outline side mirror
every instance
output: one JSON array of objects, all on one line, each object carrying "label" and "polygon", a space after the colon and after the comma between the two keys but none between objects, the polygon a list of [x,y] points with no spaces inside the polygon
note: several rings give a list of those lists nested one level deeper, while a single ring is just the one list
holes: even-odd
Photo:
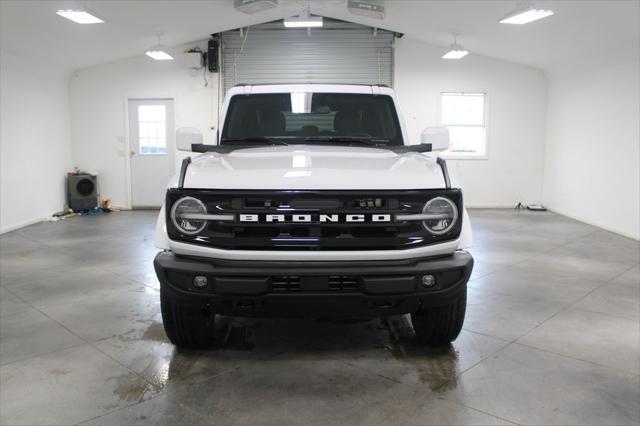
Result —
[{"label": "side mirror", "polygon": [[197,128],[191,127],[183,127],[176,130],[176,146],[179,151],[184,151],[191,152],[193,145],[203,144],[203,137],[201,132]]},{"label": "side mirror", "polygon": [[431,145],[431,151],[443,151],[449,149],[449,131],[447,127],[441,126],[443,127],[429,127],[425,128],[421,134],[421,144]]}]

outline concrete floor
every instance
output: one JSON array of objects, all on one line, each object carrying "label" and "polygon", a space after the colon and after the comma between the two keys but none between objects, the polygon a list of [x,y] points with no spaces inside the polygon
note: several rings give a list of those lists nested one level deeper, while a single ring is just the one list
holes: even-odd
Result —
[{"label": "concrete floor", "polygon": [[462,334],[450,348],[429,350],[411,345],[412,328],[406,317],[358,322],[279,320],[218,319],[218,346],[208,351],[177,352],[165,337],[159,313],[158,286],[152,267],[155,212],[125,212],[34,225],[0,237],[0,424],[332,424],[562,424],[623,425],[640,423],[640,243],[554,214],[499,210],[471,211],[476,244],[472,250],[477,262],[470,286],[468,313]]}]

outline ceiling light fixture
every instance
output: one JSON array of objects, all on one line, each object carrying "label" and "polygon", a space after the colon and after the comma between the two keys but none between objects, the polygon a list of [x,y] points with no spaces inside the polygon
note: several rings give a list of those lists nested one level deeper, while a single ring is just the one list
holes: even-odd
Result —
[{"label": "ceiling light fixture", "polygon": [[385,6],[383,0],[348,0],[347,7],[350,13],[357,15],[364,16],[369,18],[380,19],[384,19],[385,15]]},{"label": "ceiling light fixture", "polygon": [[160,60],[162,61],[167,60],[171,60],[175,59],[165,51],[164,51],[161,43],[161,39],[162,33],[156,35],[158,40],[157,44],[144,53],[148,56],[155,60]]},{"label": "ceiling light fixture", "polygon": [[104,23],[104,21],[97,17],[83,10],[59,10],[55,13],[58,15],[79,24],[91,24]]},{"label": "ceiling light fixture", "polygon": [[234,0],[234,8],[239,11],[251,15],[262,12],[269,9],[274,8],[278,6],[278,0]]},{"label": "ceiling light fixture", "polygon": [[512,24],[519,25],[526,24],[552,15],[555,13],[551,10],[536,9],[534,6],[528,6],[517,10],[507,14],[499,21],[499,23],[506,24]]},{"label": "ceiling light fixture", "polygon": [[454,33],[454,43],[450,46],[450,50],[442,56],[442,59],[460,59],[467,55],[470,52],[461,45],[457,43],[457,36],[459,35]]},{"label": "ceiling light fixture", "polygon": [[162,50],[150,50],[145,52],[145,54],[155,60],[173,60],[174,58],[166,52]]},{"label": "ceiling light fixture", "polygon": [[284,19],[284,26],[288,28],[302,28],[323,27],[323,18],[320,16],[311,16],[309,8],[307,8],[298,16],[290,17]]}]

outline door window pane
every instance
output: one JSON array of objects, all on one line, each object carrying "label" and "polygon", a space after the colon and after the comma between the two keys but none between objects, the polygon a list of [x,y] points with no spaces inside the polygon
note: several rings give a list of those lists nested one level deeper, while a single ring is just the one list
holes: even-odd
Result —
[{"label": "door window pane", "polygon": [[166,109],[165,105],[140,105],[138,108],[138,126],[139,154],[144,155],[167,155],[166,120]]},{"label": "door window pane", "polygon": [[441,116],[442,124],[448,127],[450,135],[450,146],[446,153],[452,157],[459,156],[474,156],[481,157],[486,155],[486,124],[485,120],[486,114],[485,108],[486,102],[486,95],[483,93],[476,93],[449,92],[441,94]]}]

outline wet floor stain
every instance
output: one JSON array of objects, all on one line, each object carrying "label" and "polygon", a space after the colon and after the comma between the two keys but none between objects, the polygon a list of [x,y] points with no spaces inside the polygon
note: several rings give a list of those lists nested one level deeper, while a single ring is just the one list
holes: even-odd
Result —
[{"label": "wet floor stain", "polygon": [[457,366],[458,356],[457,352],[450,350],[448,352],[441,354],[429,356],[430,363],[420,370],[420,381],[428,385],[431,390],[441,392],[447,389],[455,388],[457,381],[457,377],[459,373]]},{"label": "wet floor stain", "polygon": [[109,380],[115,380],[116,386],[113,392],[116,395],[122,400],[128,402],[138,402],[148,398],[153,395],[159,393],[162,389],[162,387],[156,384],[150,383],[141,378],[130,374],[113,377]]},{"label": "wet floor stain", "polygon": [[119,404],[115,403],[111,404],[108,404],[100,407],[106,412],[111,411],[119,407]]},{"label": "wet floor stain", "polygon": [[[161,321],[149,322],[144,329],[132,329],[130,334],[118,337],[124,342],[134,340],[152,342],[151,353],[144,355],[149,360],[143,374],[146,383],[127,382],[126,386],[118,386],[118,394],[128,401],[143,397],[146,392],[163,390],[168,382],[188,383],[197,380],[203,374],[210,374],[213,368],[231,369],[234,357],[245,351],[268,351],[270,337],[259,334],[276,332],[272,338],[287,337],[296,339],[292,334],[309,336],[311,341],[322,338],[325,346],[332,347],[331,341],[337,342],[332,350],[337,357],[351,358],[350,352],[359,353],[363,349],[369,354],[389,353],[391,362],[399,363],[404,374],[409,374],[431,390],[438,392],[455,386],[459,372],[459,354],[452,345],[438,348],[430,348],[416,342],[415,335],[409,316],[398,316],[381,319],[367,320],[358,319],[306,321],[282,331],[280,323],[267,320],[246,320],[227,317],[217,317],[213,331],[210,348],[200,351],[189,351],[179,350],[170,344]],[[304,340],[304,347],[298,348],[303,352],[308,349],[308,341]],[[403,379],[392,374],[388,379],[398,381]]]},{"label": "wet floor stain", "polygon": [[71,373],[71,370],[62,368],[52,368],[48,370],[49,374],[53,375],[54,376],[62,376]]},{"label": "wet floor stain", "polygon": [[177,351],[170,360],[167,373],[167,380],[181,381],[197,375],[196,368],[195,369],[197,362],[201,355],[201,353],[193,353],[181,351]]},{"label": "wet floor stain", "polygon": [[413,328],[407,317],[393,317],[382,322],[388,327],[390,335],[389,342],[385,347],[393,356],[397,360],[409,363],[416,369],[420,382],[428,386],[432,391],[441,391],[445,388],[449,389],[455,386],[459,372],[458,364],[459,354],[452,345],[448,345],[440,347],[428,347],[417,342]]},{"label": "wet floor stain", "polygon": [[[140,323],[140,328],[131,328],[125,332],[114,337],[121,342],[128,342],[138,340],[152,341],[164,343],[170,343],[170,342],[164,330],[162,322],[154,321],[150,323],[148,319],[138,319],[133,321],[136,325]],[[147,324],[146,328],[143,327]]]},{"label": "wet floor stain", "polygon": [[152,322],[149,326],[144,332],[141,339],[145,340],[163,342],[169,342],[165,332],[163,324],[159,322]]}]

